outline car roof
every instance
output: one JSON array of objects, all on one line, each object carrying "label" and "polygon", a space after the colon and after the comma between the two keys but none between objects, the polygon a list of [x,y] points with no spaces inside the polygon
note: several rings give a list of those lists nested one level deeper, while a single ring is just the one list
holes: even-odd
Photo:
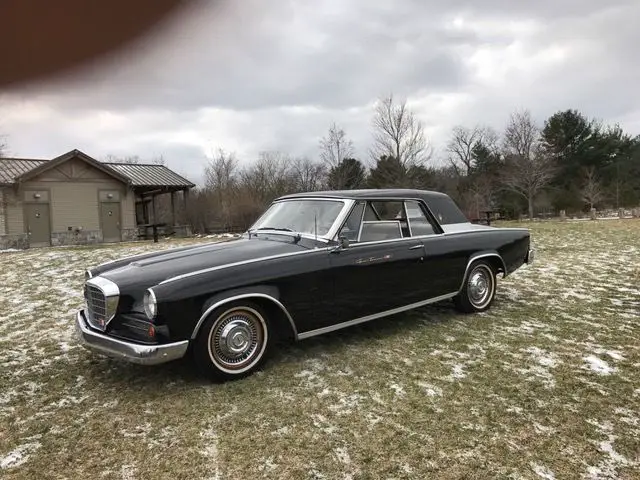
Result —
[{"label": "car roof", "polygon": [[358,199],[373,198],[413,198],[448,197],[445,193],[435,191],[414,189],[369,189],[347,190],[320,191],[312,192],[304,192],[291,194],[279,197],[277,200],[296,198],[315,197],[338,198]]}]

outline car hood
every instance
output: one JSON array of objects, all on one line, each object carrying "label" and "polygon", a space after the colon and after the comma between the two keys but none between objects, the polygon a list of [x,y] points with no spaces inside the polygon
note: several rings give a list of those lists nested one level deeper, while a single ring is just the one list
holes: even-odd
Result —
[{"label": "car hood", "polygon": [[99,275],[116,283],[119,287],[121,292],[133,296],[142,295],[145,289],[171,277],[203,269],[259,258],[301,251],[307,249],[307,247],[287,241],[240,238],[211,244],[193,246],[173,249],[127,258],[106,264],[93,270],[94,275]]}]

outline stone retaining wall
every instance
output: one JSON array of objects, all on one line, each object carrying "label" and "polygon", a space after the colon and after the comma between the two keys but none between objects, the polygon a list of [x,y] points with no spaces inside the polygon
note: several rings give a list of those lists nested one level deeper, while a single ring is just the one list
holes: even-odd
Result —
[{"label": "stone retaining wall", "polygon": [[29,244],[28,239],[26,234],[13,234],[11,235],[0,235],[0,250],[15,249],[25,249],[29,248]]},{"label": "stone retaining wall", "polygon": [[0,190],[0,235],[4,235],[6,232],[5,207],[4,200],[4,193],[1,187]]},{"label": "stone retaining wall", "polygon": [[51,236],[51,242],[52,246],[71,245],[77,245],[96,244],[101,243],[103,239],[101,230],[72,230],[74,231],[53,232]]}]

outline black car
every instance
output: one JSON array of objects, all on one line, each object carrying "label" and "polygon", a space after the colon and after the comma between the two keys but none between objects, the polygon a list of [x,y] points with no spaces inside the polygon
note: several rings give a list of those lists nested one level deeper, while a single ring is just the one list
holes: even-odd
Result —
[{"label": "black car", "polygon": [[240,378],[260,367],[275,339],[286,337],[299,340],[451,298],[460,312],[480,312],[489,308],[495,296],[497,274],[507,275],[534,259],[527,228],[500,228],[470,223],[449,196],[433,191],[390,189],[298,193],[278,198],[242,237],[226,241],[149,253],[103,264],[87,270],[85,287],[86,307],[77,313],[76,324],[81,344],[94,351],[143,364],[160,364],[191,354],[204,371],[219,379]]}]

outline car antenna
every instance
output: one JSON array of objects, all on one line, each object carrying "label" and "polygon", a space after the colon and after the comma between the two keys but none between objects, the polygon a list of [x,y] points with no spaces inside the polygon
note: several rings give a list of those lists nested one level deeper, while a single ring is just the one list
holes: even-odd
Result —
[{"label": "car antenna", "polygon": [[315,239],[317,242],[317,212],[318,211],[314,212],[314,229]]}]

